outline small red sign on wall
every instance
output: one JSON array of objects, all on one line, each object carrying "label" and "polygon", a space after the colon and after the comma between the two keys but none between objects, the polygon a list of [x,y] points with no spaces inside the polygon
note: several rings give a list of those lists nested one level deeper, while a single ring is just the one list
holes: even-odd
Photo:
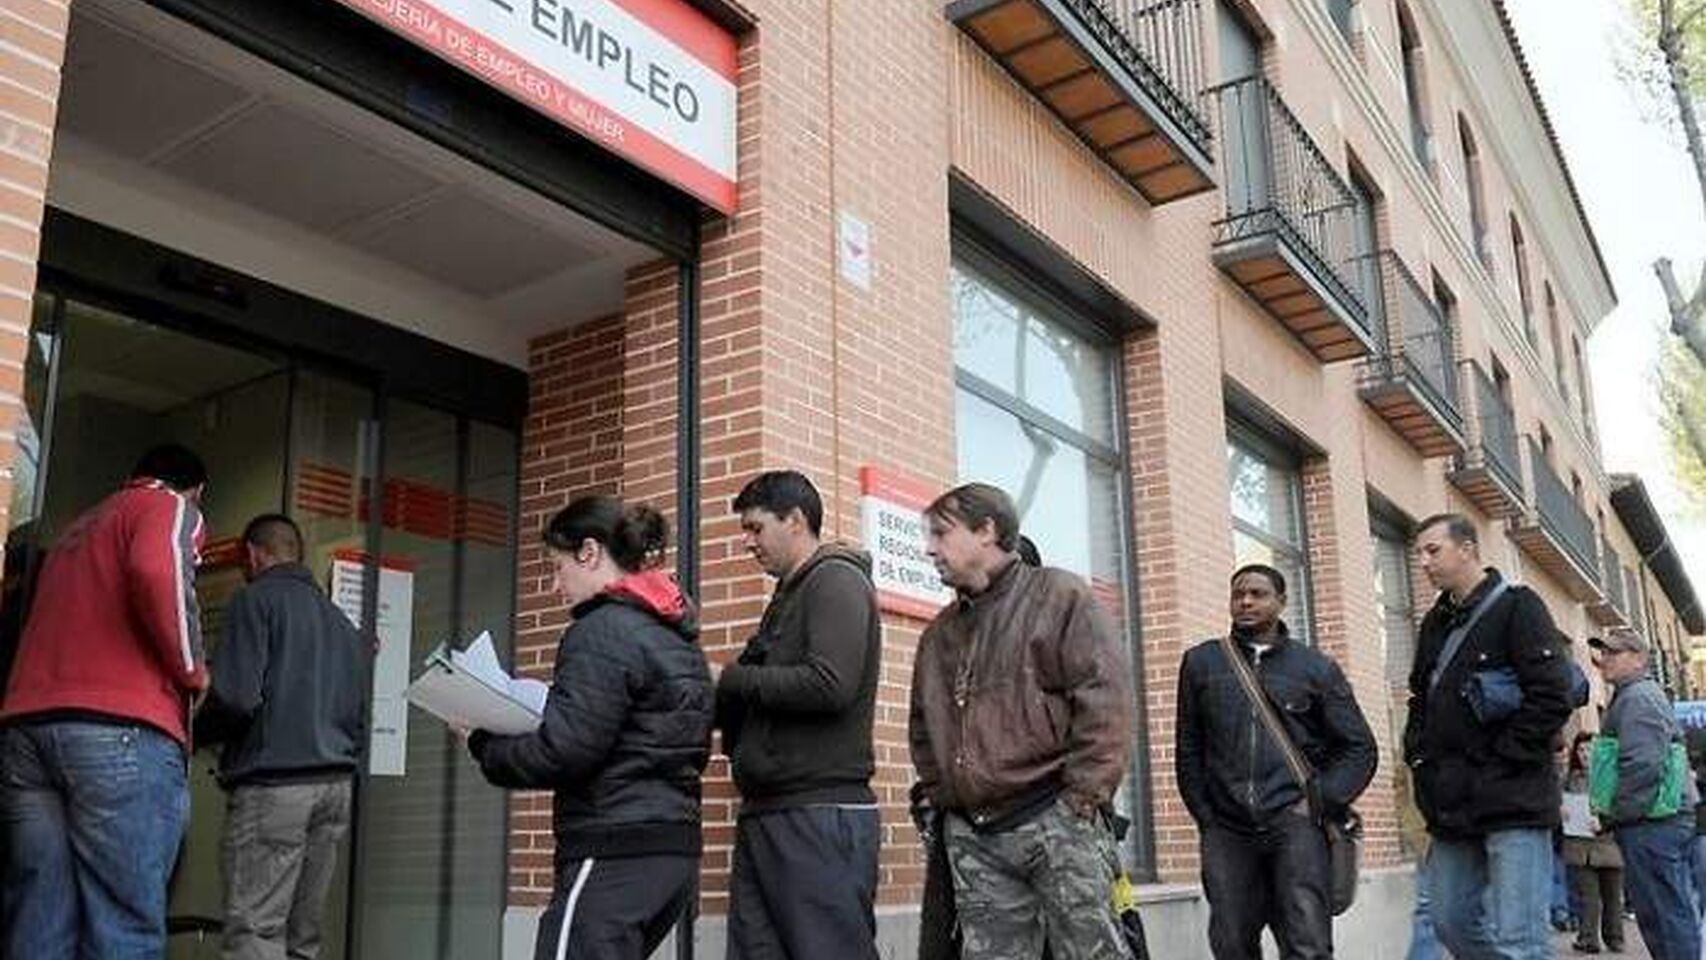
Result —
[{"label": "small red sign on wall", "polygon": [[928,620],[953,600],[953,592],[943,584],[927,552],[926,528],[922,513],[938,492],[922,481],[882,468],[866,465],[860,469],[862,533],[864,545],[873,557],[873,581],[878,591],[879,609]]}]

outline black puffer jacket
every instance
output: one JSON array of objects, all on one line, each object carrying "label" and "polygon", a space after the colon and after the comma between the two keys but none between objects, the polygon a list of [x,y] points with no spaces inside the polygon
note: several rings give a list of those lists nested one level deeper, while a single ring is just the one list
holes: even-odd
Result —
[{"label": "black puffer jacket", "polygon": [[[1530,589],[1513,585],[1486,610],[1430,693],[1428,681],[1453,626],[1464,621],[1501,576],[1489,567],[1487,578],[1459,605],[1444,593],[1424,618],[1409,682],[1410,710],[1405,733],[1405,759],[1412,769],[1417,803],[1433,835],[1446,839],[1471,839],[1501,829],[1557,827],[1560,822],[1561,788],[1553,754],[1555,740],[1571,713],[1569,655],[1542,600]],[[1462,692],[1474,670],[1514,669],[1523,693],[1521,705],[1509,718],[1484,726],[1476,720]]]},{"label": "black puffer jacket", "polygon": [[705,656],[697,644],[691,608],[671,579],[658,572],[627,577],[572,610],[574,621],[560,641],[542,725],[533,733],[517,736],[471,735],[469,746],[489,782],[509,789],[554,789],[553,820],[558,864],[579,858],[700,853],[701,777],[708,759],[714,697]]},{"label": "black puffer jacket", "polygon": [[[1178,693],[1176,769],[1179,789],[1193,818],[1201,825],[1248,831],[1270,821],[1273,815],[1306,799],[1279,747],[1267,731],[1217,639],[1201,643],[1187,653],[1181,668]],[[1238,649],[1251,659],[1257,678],[1283,720],[1293,742],[1315,770],[1321,800],[1328,815],[1338,815],[1360,795],[1373,777],[1377,764],[1377,744],[1345,676],[1333,660],[1284,636],[1283,623],[1280,642],[1258,658],[1241,642]]]}]

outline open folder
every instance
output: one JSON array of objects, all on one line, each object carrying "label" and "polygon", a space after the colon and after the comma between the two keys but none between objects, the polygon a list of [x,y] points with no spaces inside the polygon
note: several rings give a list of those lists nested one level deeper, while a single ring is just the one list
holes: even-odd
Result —
[{"label": "open folder", "polygon": [[512,678],[500,665],[489,632],[483,632],[464,651],[442,645],[426,658],[424,671],[405,691],[406,700],[450,725],[508,735],[531,732],[540,725],[548,688],[542,681],[526,678]]}]

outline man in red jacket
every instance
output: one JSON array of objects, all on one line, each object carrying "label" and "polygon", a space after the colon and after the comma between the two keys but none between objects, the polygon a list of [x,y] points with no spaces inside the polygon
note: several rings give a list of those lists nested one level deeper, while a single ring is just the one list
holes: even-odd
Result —
[{"label": "man in red jacket", "polygon": [[204,528],[198,506],[207,476],[202,460],[182,446],[163,445],[143,455],[125,486],[74,521],[47,555],[0,713],[0,820],[5,856],[0,875],[0,956],[20,960],[70,960],[75,957],[136,958],[164,956],[167,883],[188,817],[187,756],[189,714],[206,681],[193,576]]}]

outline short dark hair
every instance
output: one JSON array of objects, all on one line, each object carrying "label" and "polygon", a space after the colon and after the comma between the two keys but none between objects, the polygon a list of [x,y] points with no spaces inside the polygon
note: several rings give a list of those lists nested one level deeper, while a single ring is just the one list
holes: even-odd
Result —
[{"label": "short dark hair", "polygon": [[178,492],[188,491],[205,483],[207,479],[207,470],[201,458],[187,447],[174,443],[167,443],[154,446],[145,452],[137,461],[130,474],[131,479],[157,479]]},{"label": "short dark hair", "polygon": [[1017,550],[1019,534],[1019,518],[1016,506],[1008,495],[998,487],[986,483],[970,482],[956,487],[942,494],[925,509],[924,514],[929,517],[959,522],[974,532],[986,523],[993,523],[999,547],[1010,552]]},{"label": "short dark hair", "polygon": [[1235,570],[1230,579],[1228,584],[1234,584],[1243,576],[1247,574],[1258,574],[1268,579],[1276,594],[1282,597],[1287,595],[1286,579],[1279,570],[1267,564],[1255,563],[1248,563]]},{"label": "short dark hair", "polygon": [[542,538],[549,548],[570,553],[577,551],[585,540],[591,539],[602,545],[615,563],[625,572],[633,573],[661,565],[668,545],[668,522],[655,508],[643,503],[627,505],[613,495],[593,495],[576,499],[552,517],[543,531]]},{"label": "short dark hair", "polygon": [[300,562],[303,557],[303,538],[299,527],[289,516],[279,513],[270,513],[257,516],[246,525],[243,535],[244,542],[260,549],[274,560],[289,562]]},{"label": "short dark hair", "polygon": [[795,470],[775,470],[761,473],[746,484],[733,502],[732,509],[737,515],[752,509],[763,509],[779,518],[784,518],[794,510],[799,510],[813,536],[820,535],[823,513],[822,501],[818,490],[804,474]]},{"label": "short dark hair", "polygon": [[1479,535],[1472,521],[1464,514],[1453,512],[1445,512],[1426,517],[1417,527],[1415,535],[1419,538],[1421,534],[1435,526],[1444,525],[1448,536],[1454,542],[1460,545],[1467,544],[1479,544]]},{"label": "short dark hair", "polygon": [[1042,567],[1042,561],[1039,549],[1029,537],[1021,534],[1017,539],[1015,552],[1023,562],[1032,567]]}]

